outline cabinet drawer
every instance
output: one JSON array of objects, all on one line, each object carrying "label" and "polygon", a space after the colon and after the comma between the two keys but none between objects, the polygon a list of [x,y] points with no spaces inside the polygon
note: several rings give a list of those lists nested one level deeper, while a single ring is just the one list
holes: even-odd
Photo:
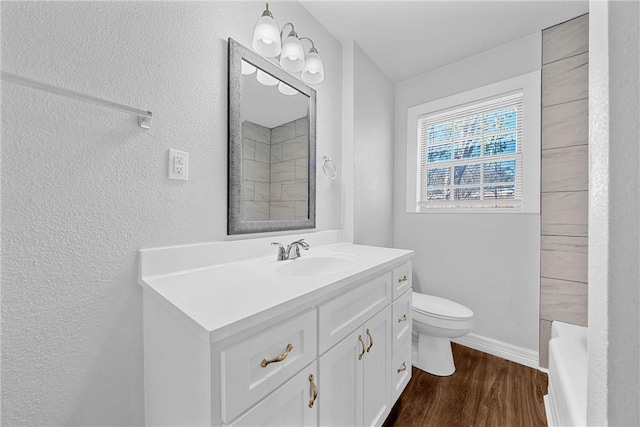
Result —
[{"label": "cabinet drawer", "polygon": [[317,366],[315,362],[305,368],[273,393],[257,404],[239,418],[230,424],[230,426],[317,426],[318,412],[317,391]]},{"label": "cabinet drawer", "polygon": [[412,375],[411,354],[411,335],[406,340],[402,342],[398,349],[394,354],[392,358],[392,368],[391,366],[392,384],[393,388],[392,393],[392,401],[395,402],[398,398],[410,380]]},{"label": "cabinet drawer", "polygon": [[407,291],[393,303],[393,348],[394,354],[397,350],[399,345],[409,337],[411,336],[412,330],[412,291]]},{"label": "cabinet drawer", "polygon": [[391,302],[391,271],[378,278],[356,288],[335,299],[324,304],[319,307],[319,351],[323,353],[361,325],[367,320]]},{"label": "cabinet drawer", "polygon": [[412,273],[411,262],[407,262],[407,263],[393,270],[393,298],[394,300],[401,296],[406,291],[411,288],[412,278]]},{"label": "cabinet drawer", "polygon": [[315,359],[317,351],[317,334],[316,311],[312,310],[289,319],[268,329],[260,331],[239,343],[221,350],[222,410],[222,418],[225,423],[230,421],[282,384],[297,372]]}]

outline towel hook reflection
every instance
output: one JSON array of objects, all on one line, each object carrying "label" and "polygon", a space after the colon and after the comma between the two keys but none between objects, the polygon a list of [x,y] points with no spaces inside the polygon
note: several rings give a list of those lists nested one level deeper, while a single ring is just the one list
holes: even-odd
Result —
[{"label": "towel hook reflection", "polygon": [[334,180],[337,176],[337,169],[335,164],[331,157],[325,156],[323,156],[322,168],[323,172],[329,179]]}]

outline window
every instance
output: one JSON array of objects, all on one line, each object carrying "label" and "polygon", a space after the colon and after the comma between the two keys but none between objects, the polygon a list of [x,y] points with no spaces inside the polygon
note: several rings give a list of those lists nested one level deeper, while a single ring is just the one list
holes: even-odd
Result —
[{"label": "window", "polygon": [[[522,78],[534,83],[535,78],[527,75],[409,109],[408,130],[409,138],[408,159],[407,212],[474,212],[483,211],[492,212],[505,211],[510,212],[539,211],[539,167],[539,88],[537,96],[529,93],[535,88],[522,84]],[[527,194],[531,200],[524,206]],[[529,112],[526,106],[534,110]]]},{"label": "window", "polygon": [[418,143],[419,192],[417,210],[422,211],[437,208],[516,208],[521,206],[522,196],[522,91],[515,94],[473,104],[442,113],[424,114],[417,119]]}]

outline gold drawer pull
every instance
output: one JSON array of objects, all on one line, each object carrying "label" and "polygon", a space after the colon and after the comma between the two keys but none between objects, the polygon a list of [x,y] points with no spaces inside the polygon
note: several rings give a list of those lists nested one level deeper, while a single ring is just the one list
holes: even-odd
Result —
[{"label": "gold drawer pull", "polygon": [[407,368],[405,361],[404,363],[403,361],[402,366],[400,369],[397,369],[397,373],[399,373],[405,371]]},{"label": "gold drawer pull", "polygon": [[362,351],[358,356],[358,360],[362,360],[362,358],[365,352],[365,344],[362,338],[362,335],[360,335],[359,334],[358,339],[360,342],[362,347]]},{"label": "gold drawer pull", "polygon": [[398,323],[400,323],[408,320],[406,313],[405,315],[404,313],[402,317],[398,319]]},{"label": "gold drawer pull", "polygon": [[366,352],[370,352],[371,347],[372,349],[373,344],[373,340],[371,335],[369,329],[366,329],[366,333],[369,338],[370,345],[367,347]]},{"label": "gold drawer pull", "polygon": [[285,352],[272,359],[269,360],[265,359],[262,360],[261,365],[263,368],[270,364],[271,363],[275,363],[280,362],[285,360],[289,353],[293,348],[292,344],[288,344],[286,347]]},{"label": "gold drawer pull", "polygon": [[398,279],[398,283],[400,283],[408,281],[408,275],[406,274],[404,275]]},{"label": "gold drawer pull", "polygon": [[310,396],[309,405],[308,403],[309,408],[312,408],[316,400],[318,395],[318,391],[317,387],[314,382],[314,378],[313,374],[310,374],[308,378],[308,379],[310,383]]}]

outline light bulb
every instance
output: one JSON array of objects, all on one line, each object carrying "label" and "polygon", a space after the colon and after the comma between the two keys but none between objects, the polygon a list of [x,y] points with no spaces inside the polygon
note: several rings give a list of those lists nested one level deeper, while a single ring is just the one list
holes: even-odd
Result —
[{"label": "light bulb", "polygon": [[260,18],[257,22],[254,28],[252,47],[258,53],[266,57],[275,57],[279,55],[281,51],[281,44],[279,28],[271,13],[268,9],[268,3],[267,7]]},{"label": "light bulb", "polygon": [[304,66],[304,50],[302,44],[294,32],[291,32],[284,42],[282,48],[280,59],[280,64],[285,71],[294,72],[298,72],[302,70]]},{"label": "light bulb", "polygon": [[301,76],[302,80],[308,83],[313,84],[317,84],[321,83],[324,79],[324,67],[323,62],[320,56],[314,48],[309,53],[306,58],[304,67],[302,71]]}]

